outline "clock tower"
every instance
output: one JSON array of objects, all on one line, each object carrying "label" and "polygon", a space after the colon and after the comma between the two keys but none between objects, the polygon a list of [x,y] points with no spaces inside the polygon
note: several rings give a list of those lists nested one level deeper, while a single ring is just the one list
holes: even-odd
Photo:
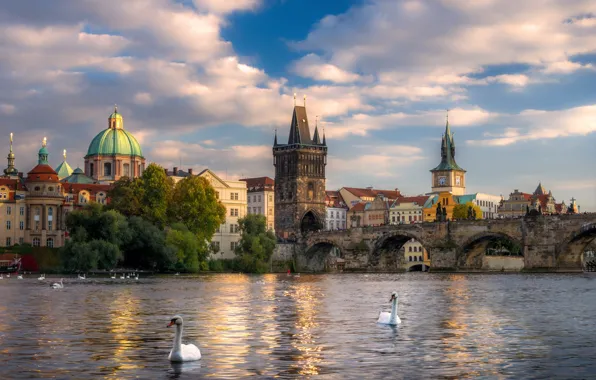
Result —
[{"label": "clock tower", "polygon": [[431,170],[432,176],[432,193],[449,192],[454,195],[465,195],[465,173],[467,172],[458,165],[455,160],[455,145],[452,131],[451,133],[447,116],[446,128],[445,133],[442,138],[441,149],[441,161],[438,166]]}]

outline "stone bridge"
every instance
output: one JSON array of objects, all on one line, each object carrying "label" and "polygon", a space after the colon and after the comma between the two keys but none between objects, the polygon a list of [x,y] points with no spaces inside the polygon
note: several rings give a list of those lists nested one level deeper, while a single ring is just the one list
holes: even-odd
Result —
[{"label": "stone bridge", "polygon": [[[407,267],[403,255],[399,253],[401,246],[410,239],[415,239],[430,253],[431,271],[476,271],[497,270],[582,271],[582,254],[585,248],[596,236],[596,214],[577,214],[550,216],[528,216],[524,218],[425,223],[356,228],[343,231],[330,231],[310,233],[298,240],[295,258],[298,270],[321,271],[339,269],[362,271],[404,271]],[[501,237],[520,246],[523,257],[484,256],[489,240]]]}]

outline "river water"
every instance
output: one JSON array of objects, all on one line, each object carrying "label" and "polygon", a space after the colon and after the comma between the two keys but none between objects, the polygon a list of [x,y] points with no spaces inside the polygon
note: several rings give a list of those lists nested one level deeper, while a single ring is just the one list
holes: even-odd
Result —
[{"label": "river water", "polygon": [[[331,379],[420,378],[586,378],[596,374],[596,276],[552,274],[444,274],[408,273],[404,274],[374,274],[302,275],[298,278],[285,275],[254,276],[235,274],[192,276],[165,276],[126,280],[65,278],[65,289],[50,289],[51,278],[43,282],[31,276],[21,281],[13,277],[0,280],[0,379],[57,378],[155,379],[166,378],[299,378],[318,377]],[[203,358],[197,362],[173,365],[167,360],[174,334],[166,325],[175,313],[185,317],[183,343],[193,343],[200,347]],[[403,323],[397,328],[375,324],[379,311],[390,309],[389,298],[393,290],[399,293],[399,315]]]}]

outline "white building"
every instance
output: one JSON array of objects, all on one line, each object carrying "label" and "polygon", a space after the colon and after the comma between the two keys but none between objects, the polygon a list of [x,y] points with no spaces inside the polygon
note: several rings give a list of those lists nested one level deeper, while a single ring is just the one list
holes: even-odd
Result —
[{"label": "white building", "polygon": [[[206,169],[201,172],[197,175],[207,179],[215,189],[218,198],[226,208],[226,220],[224,224],[220,225],[213,237],[211,243],[216,249],[217,253],[211,255],[211,259],[231,259],[236,256],[235,249],[238,245],[240,240],[240,230],[238,220],[247,214],[247,189],[246,182],[239,180],[223,180],[210,170]],[[192,174],[191,168],[187,173],[174,167],[174,171],[167,174],[176,182]]]},{"label": "white building", "polygon": [[269,230],[274,230],[274,185],[275,183],[273,179],[269,177],[260,177],[256,178],[250,178],[240,180],[246,182],[248,195],[247,207],[247,214],[257,214],[264,215],[266,220],[266,225]]},{"label": "white building", "polygon": [[498,218],[498,208],[503,197],[484,193],[475,193],[473,194],[469,194],[458,196],[458,204],[464,204],[470,202],[480,207],[482,214],[482,219],[494,219]]},{"label": "white building", "polygon": [[326,223],[325,230],[343,230],[347,228],[347,223],[346,219],[348,208],[343,199],[339,191],[326,191]]},{"label": "white building", "polygon": [[424,221],[423,207],[429,196],[425,195],[420,196],[404,197],[397,198],[391,205],[389,211],[389,224],[403,224],[420,223]]}]

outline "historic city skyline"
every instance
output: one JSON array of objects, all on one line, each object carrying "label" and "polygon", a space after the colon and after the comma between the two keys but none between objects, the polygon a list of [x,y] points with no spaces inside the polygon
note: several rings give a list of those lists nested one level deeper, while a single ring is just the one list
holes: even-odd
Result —
[{"label": "historic city skyline", "polygon": [[72,168],[81,167],[91,138],[105,128],[106,118],[115,102],[126,119],[126,127],[138,140],[148,161],[171,167],[210,169],[229,178],[272,176],[271,149],[275,127],[283,140],[288,136],[294,92],[300,105],[305,94],[311,126],[319,114],[319,128],[325,128],[328,144],[327,189],[337,189],[342,186],[395,188],[412,195],[430,191],[430,170],[438,164],[446,108],[458,147],[458,163],[467,170],[467,191],[507,195],[515,189],[531,192],[540,180],[562,202],[574,196],[585,211],[596,211],[596,186],[593,173],[593,150],[596,110],[595,82],[596,19],[586,15],[596,11],[590,1],[537,7],[536,0],[515,5],[515,12],[506,12],[512,5],[407,2],[395,4],[380,1],[294,2],[246,0],[223,5],[216,1],[155,1],[143,4],[135,1],[80,4],[67,1],[35,4],[39,12],[30,12],[31,5],[8,4],[0,7],[0,22],[5,36],[0,45],[7,54],[0,56],[0,118],[1,154],[8,154],[10,132],[14,132],[15,165],[21,172],[33,167],[42,137],[47,136],[52,168],[60,163],[65,148]]}]

